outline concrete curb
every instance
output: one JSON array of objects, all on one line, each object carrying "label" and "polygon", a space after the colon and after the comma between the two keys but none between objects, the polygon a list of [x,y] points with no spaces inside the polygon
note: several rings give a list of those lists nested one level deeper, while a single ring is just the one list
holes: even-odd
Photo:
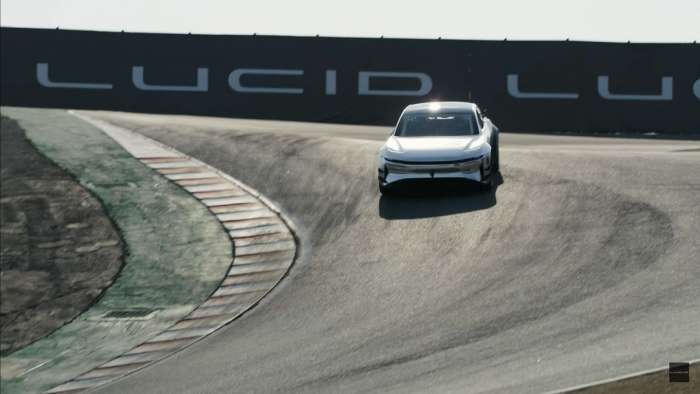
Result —
[{"label": "concrete curb", "polygon": [[252,188],[201,162],[149,138],[122,128],[72,112],[72,114],[102,130],[137,159],[185,190],[207,207],[228,232],[234,246],[234,258],[226,276],[219,286],[207,300],[174,325],[123,354],[48,391],[54,393],[73,392],[90,389],[106,384],[155,363],[196,342],[234,320],[257,304],[265,295],[269,293],[286,274],[295,259],[297,246],[290,221],[282,216],[279,209]]}]

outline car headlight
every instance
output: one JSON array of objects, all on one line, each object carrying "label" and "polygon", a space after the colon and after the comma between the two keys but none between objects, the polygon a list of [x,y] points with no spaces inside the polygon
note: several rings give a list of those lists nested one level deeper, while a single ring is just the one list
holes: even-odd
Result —
[{"label": "car headlight", "polygon": [[386,146],[386,150],[393,153],[403,153],[403,149],[402,148],[396,139],[392,137],[392,138],[388,139],[385,145]]}]

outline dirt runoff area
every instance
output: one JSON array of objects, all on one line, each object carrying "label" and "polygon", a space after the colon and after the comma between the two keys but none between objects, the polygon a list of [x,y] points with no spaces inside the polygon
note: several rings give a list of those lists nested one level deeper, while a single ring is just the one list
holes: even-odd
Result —
[{"label": "dirt runoff area", "polygon": [[1,248],[0,261],[0,352],[6,355],[52,332],[75,318],[83,311],[90,307],[111,284],[120,270],[123,259],[122,241],[117,230],[105,213],[100,202],[67,173],[38,152],[26,138],[24,132],[14,120],[2,116],[0,127],[1,152],[0,233]]}]

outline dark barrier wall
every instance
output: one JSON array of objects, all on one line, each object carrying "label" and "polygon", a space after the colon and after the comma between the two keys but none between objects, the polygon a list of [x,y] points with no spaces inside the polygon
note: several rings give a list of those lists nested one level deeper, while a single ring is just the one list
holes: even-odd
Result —
[{"label": "dark barrier wall", "polygon": [[569,42],[529,42],[335,38],[148,34],[5,28],[1,29],[2,105],[83,108],[368,124],[393,124],[404,105],[427,100],[465,100],[477,102],[504,131],[660,132],[679,133],[700,131],[700,46],[695,44],[640,44]]}]

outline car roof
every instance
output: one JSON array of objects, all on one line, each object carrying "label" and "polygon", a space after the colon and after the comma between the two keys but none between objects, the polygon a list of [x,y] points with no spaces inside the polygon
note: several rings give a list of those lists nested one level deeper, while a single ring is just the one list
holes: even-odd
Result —
[{"label": "car roof", "polygon": [[433,101],[429,102],[419,103],[407,106],[404,111],[405,113],[418,112],[436,112],[455,111],[460,112],[462,111],[467,112],[471,112],[475,111],[475,104],[470,102],[444,101]]}]

